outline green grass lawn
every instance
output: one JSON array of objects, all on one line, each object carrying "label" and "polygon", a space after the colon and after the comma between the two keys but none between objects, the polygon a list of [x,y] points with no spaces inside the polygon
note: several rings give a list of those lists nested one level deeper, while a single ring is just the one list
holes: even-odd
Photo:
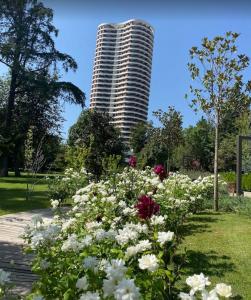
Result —
[{"label": "green grass lawn", "polygon": [[182,250],[187,249],[187,255],[188,261],[185,268],[185,273],[183,280],[188,276],[193,274],[202,272],[210,277],[212,283],[223,282],[232,286],[235,299],[240,299],[251,300],[251,218],[242,215],[230,213],[223,213],[205,212],[191,217],[184,227],[185,239],[181,247]]},{"label": "green grass lawn", "polygon": [[[30,200],[26,200],[26,188],[27,182],[31,182],[31,178],[25,175],[21,177],[15,177],[11,172],[9,177],[0,178],[0,215],[17,212],[24,211],[41,208],[46,208],[50,206],[50,204],[47,193],[48,189],[45,180],[39,180],[38,184],[36,184]],[[40,179],[44,176],[40,175],[39,177]]]}]

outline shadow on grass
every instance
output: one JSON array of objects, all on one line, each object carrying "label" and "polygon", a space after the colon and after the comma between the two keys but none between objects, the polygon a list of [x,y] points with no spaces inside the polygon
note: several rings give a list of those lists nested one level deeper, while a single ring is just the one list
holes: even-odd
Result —
[{"label": "shadow on grass", "polygon": [[180,233],[183,237],[191,235],[195,233],[211,232],[212,231],[210,228],[210,224],[213,223],[219,222],[219,218],[215,217],[220,215],[219,213],[209,212],[202,212],[194,215],[190,217],[189,218],[187,222],[183,224],[180,230]]},{"label": "shadow on grass", "polygon": [[[209,277],[214,276],[221,278],[225,273],[229,272],[233,272],[237,269],[234,264],[231,260],[231,257],[224,255],[218,255],[216,251],[211,251],[204,253],[199,251],[189,250],[186,253],[186,262],[184,265],[183,272],[182,272],[185,277],[191,276],[191,274],[198,274],[202,273]],[[180,288],[188,293],[189,292],[188,288],[183,281]],[[240,295],[235,295],[230,299],[238,300],[245,299]]]},{"label": "shadow on grass", "polygon": [[185,266],[189,274],[197,274],[202,272],[203,273],[208,275],[209,276],[215,276],[220,277],[224,275],[224,273],[231,272],[235,271],[235,265],[231,262],[231,257],[224,255],[219,255],[214,251],[210,251],[206,253],[203,253],[199,251],[189,250],[187,252],[187,262]]},{"label": "shadow on grass", "polygon": [[34,191],[31,196],[31,200],[26,200],[26,191],[23,189],[8,189],[0,188],[0,210],[6,211],[7,213],[18,212],[22,211],[49,207],[48,192],[46,191]]},{"label": "shadow on grass", "polygon": [[17,178],[12,177],[10,178],[1,178],[0,181],[1,184],[6,184],[7,189],[8,187],[8,185],[17,184],[26,185],[28,182],[28,184],[32,184],[34,181],[38,183],[36,184],[43,185],[47,184],[46,178],[40,177],[42,178],[37,178],[33,179],[29,177],[22,177],[17,179]]}]

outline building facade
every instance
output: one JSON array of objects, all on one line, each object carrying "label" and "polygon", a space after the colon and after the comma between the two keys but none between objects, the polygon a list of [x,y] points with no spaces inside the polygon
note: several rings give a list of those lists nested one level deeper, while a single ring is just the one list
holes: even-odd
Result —
[{"label": "building facade", "polygon": [[142,20],[130,20],[123,23],[113,24],[101,24],[98,28],[95,57],[90,102],[90,109],[95,108],[97,111],[109,113],[113,120],[112,122],[116,127],[120,129],[123,140],[128,144],[131,130],[138,122],[147,120],[150,85],[154,34],[152,26]]}]

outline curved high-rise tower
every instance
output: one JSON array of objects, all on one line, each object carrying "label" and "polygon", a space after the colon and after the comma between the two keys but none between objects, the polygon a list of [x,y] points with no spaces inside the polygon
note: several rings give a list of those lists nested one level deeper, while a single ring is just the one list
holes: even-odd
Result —
[{"label": "curved high-rise tower", "polygon": [[90,108],[94,108],[101,112],[108,112],[113,118],[114,125],[120,129],[123,138],[125,142],[129,141],[131,128],[139,122],[147,120],[151,72],[153,44],[153,28],[146,22],[139,20],[130,20],[123,23],[113,24],[101,24],[98,28],[94,67],[90,103]]}]

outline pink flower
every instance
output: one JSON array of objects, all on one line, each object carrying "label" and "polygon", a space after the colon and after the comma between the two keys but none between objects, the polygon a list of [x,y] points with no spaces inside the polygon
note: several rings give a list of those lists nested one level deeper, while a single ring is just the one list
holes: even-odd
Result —
[{"label": "pink flower", "polygon": [[135,206],[138,210],[138,216],[142,219],[147,219],[151,218],[151,216],[158,213],[160,209],[159,205],[153,200],[149,197],[145,195],[144,195],[140,197],[138,202]]},{"label": "pink flower", "polygon": [[160,180],[163,181],[163,178],[164,180],[167,176],[167,174],[163,165],[156,165],[153,170],[155,174],[159,175]]},{"label": "pink flower", "polygon": [[128,163],[129,165],[130,166],[134,168],[136,167],[137,161],[136,156],[131,156],[129,159]]}]

